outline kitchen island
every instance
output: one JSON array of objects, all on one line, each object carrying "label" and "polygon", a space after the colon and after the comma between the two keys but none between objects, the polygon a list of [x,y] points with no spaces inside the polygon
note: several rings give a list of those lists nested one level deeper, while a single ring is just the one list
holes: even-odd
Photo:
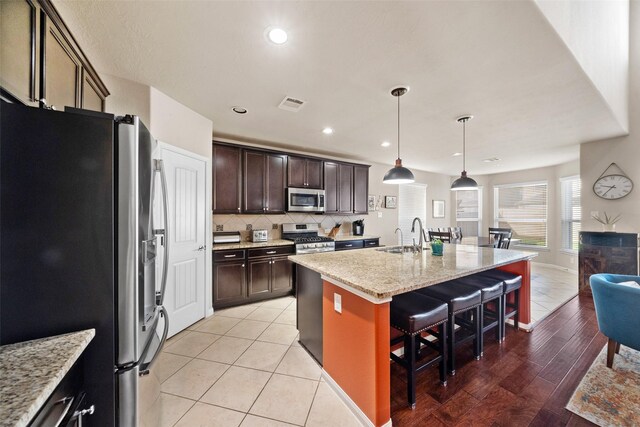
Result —
[{"label": "kitchen island", "polygon": [[[391,426],[390,409],[390,302],[393,296],[490,269],[496,268],[523,275],[520,297],[520,318],[523,323],[530,323],[530,260],[537,254],[529,252],[478,247],[467,245],[445,245],[443,257],[433,256],[430,251],[393,253],[393,248],[366,249],[357,251],[335,252],[290,256],[291,261],[320,275],[322,290],[322,354],[323,376],[366,426]],[[300,326],[302,337],[304,332]]]}]

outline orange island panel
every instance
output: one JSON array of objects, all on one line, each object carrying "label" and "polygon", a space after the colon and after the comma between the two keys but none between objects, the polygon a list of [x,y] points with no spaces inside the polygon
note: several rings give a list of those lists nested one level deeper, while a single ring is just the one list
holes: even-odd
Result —
[{"label": "orange island panel", "polygon": [[[390,422],[390,365],[389,361],[390,343],[390,302],[377,304],[356,295],[325,280],[323,284],[323,369],[343,390],[375,426],[383,426]],[[334,294],[340,294],[342,301],[341,314],[334,310]]]},{"label": "orange island panel", "polygon": [[[530,282],[531,262],[529,259],[498,267],[498,269],[510,273],[522,275],[522,285],[520,291],[519,318],[520,323],[529,324],[531,323],[531,286]],[[514,295],[510,293],[509,297],[512,303]]]}]

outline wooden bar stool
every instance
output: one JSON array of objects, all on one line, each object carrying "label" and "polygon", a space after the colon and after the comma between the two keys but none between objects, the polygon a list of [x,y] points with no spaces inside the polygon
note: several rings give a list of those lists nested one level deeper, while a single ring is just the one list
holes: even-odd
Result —
[{"label": "wooden bar stool", "polygon": [[[393,296],[390,306],[390,325],[404,334],[392,340],[391,346],[404,341],[404,356],[400,358],[391,352],[390,358],[407,370],[407,392],[409,405],[415,409],[416,395],[416,376],[417,372],[439,362],[441,384],[446,385],[447,354],[446,337],[447,333],[446,328],[448,313],[447,303],[413,292]],[[421,333],[426,332],[438,338],[437,343],[432,342],[422,337]],[[435,351],[436,356],[429,358],[423,352],[427,347]],[[430,331],[437,326],[438,332]],[[429,359],[421,362],[425,358]],[[422,343],[425,347],[421,348]]]},{"label": "wooden bar stool", "polygon": [[[469,340],[473,339],[474,343],[474,355],[477,361],[481,356],[481,291],[477,288],[460,283],[454,280],[430,286],[416,291],[427,296],[438,299],[446,303],[448,307],[448,321],[447,325],[448,347],[448,366],[450,375],[455,375],[455,347]],[[461,314],[471,311],[471,322],[463,319]],[[458,336],[458,333],[467,332],[467,335]],[[460,326],[460,331],[456,331],[455,325]]]},{"label": "wooden bar stool", "polygon": [[[519,328],[519,315],[520,293],[520,289],[522,285],[522,276],[496,269],[492,269],[477,274],[503,281],[503,289],[502,304],[504,312],[503,318],[501,324],[502,331],[501,333],[503,341],[506,335],[505,324],[507,319],[513,317],[514,319],[514,327],[517,331]],[[514,302],[510,304],[507,300],[507,295],[514,292]]]}]

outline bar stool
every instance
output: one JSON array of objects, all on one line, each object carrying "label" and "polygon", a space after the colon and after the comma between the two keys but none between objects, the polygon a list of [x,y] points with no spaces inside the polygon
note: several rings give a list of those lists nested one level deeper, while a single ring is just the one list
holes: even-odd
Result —
[{"label": "bar stool", "polygon": [[[506,338],[505,323],[508,318],[514,317],[514,327],[517,331],[519,328],[519,315],[520,293],[520,289],[522,285],[522,276],[517,274],[511,273],[496,269],[492,269],[477,274],[499,280],[503,281],[503,289],[502,304],[504,311],[503,318],[501,324],[502,331],[501,332],[502,340]],[[507,295],[514,292],[514,303],[507,302]],[[511,312],[507,310],[511,308]]]},{"label": "bar stool", "polygon": [[[501,342],[503,338],[502,331],[503,333],[504,313],[503,299],[504,291],[503,280],[488,276],[482,276],[478,274],[467,276],[461,278],[455,279],[456,282],[471,286],[481,291],[480,321],[482,333],[480,337],[480,354],[482,357],[484,348],[484,333],[495,328],[496,342]],[[489,303],[495,303],[496,309],[492,310]]]},{"label": "bar stool", "polygon": [[[446,385],[447,354],[446,337],[447,333],[446,328],[448,313],[447,304],[439,300],[413,292],[393,296],[390,306],[390,325],[404,334],[390,341],[392,346],[404,340],[404,357],[400,358],[393,353],[389,354],[393,360],[407,370],[407,392],[409,405],[415,409],[416,393],[415,379],[417,372],[439,362],[440,378],[441,384]],[[436,351],[437,355],[423,363],[417,364],[422,357],[421,350],[421,343]],[[438,326],[438,332],[428,331],[439,339],[436,344],[423,338],[422,333]]]},{"label": "bar stool", "polygon": [[[448,345],[448,366],[450,375],[455,375],[455,347],[460,344],[472,339],[474,340],[474,355],[477,361],[481,356],[481,351],[480,346],[481,340],[481,291],[474,287],[459,283],[455,280],[451,280],[415,291],[427,296],[438,299],[447,303],[448,309],[448,321],[447,325]],[[456,323],[461,328],[461,332],[469,332],[470,334],[457,339],[455,327]],[[471,322],[464,320],[459,315],[472,310]]]}]

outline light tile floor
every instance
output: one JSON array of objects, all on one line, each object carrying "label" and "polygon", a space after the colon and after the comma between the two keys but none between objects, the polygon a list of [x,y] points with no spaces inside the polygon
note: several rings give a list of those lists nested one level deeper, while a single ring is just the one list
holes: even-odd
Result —
[{"label": "light tile floor", "polygon": [[578,277],[577,273],[536,263],[532,263],[531,280],[531,308],[532,324],[537,323],[545,318],[554,311],[574,297],[578,294]]},{"label": "light tile floor", "polygon": [[199,322],[168,340],[153,369],[161,382],[161,393],[156,405],[160,426],[175,426],[274,427],[291,425],[317,427],[326,426],[355,427],[361,425],[335,393],[321,378],[320,367],[297,342],[296,317],[296,302],[292,296],[218,311],[213,316]]}]

